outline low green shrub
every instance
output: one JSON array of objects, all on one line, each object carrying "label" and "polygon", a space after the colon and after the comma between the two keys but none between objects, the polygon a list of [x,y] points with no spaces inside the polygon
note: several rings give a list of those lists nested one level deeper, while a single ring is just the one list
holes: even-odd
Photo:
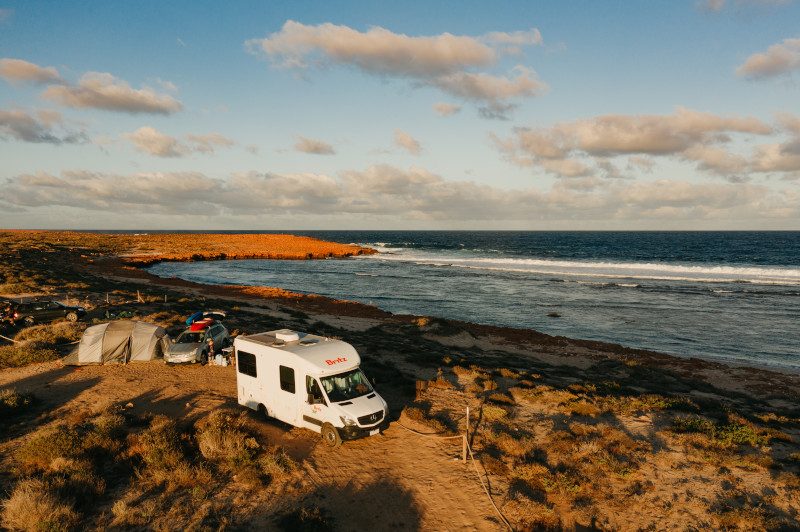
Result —
[{"label": "low green shrub", "polygon": [[54,361],[62,356],[54,350],[14,344],[16,345],[12,345],[0,346],[0,368],[8,368],[19,367],[35,363]]},{"label": "low green shrub", "polygon": [[30,394],[22,394],[12,389],[4,389],[0,391],[0,423],[5,419],[21,414],[35,402],[34,396]]},{"label": "low green shrub", "polygon": [[674,418],[672,422],[672,430],[681,433],[700,433],[719,444],[726,446],[746,445],[755,446],[767,445],[771,440],[770,434],[760,430],[752,424],[734,416],[730,417],[727,423],[718,423],[696,415],[682,416]]}]

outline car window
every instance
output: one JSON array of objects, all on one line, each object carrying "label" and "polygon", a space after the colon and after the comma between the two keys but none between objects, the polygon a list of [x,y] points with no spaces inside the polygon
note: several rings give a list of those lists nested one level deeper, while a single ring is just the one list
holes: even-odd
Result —
[{"label": "car window", "polygon": [[202,341],[203,337],[203,332],[195,332],[185,331],[177,338],[176,343],[198,343]]}]

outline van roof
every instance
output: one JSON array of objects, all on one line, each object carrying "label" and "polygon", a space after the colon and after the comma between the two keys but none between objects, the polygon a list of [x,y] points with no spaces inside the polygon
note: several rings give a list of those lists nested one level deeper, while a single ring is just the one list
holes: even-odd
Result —
[{"label": "van roof", "polygon": [[319,375],[340,373],[358,367],[360,363],[360,357],[355,349],[349,344],[343,341],[309,333],[294,331],[287,329],[281,329],[248,335],[238,336],[236,340],[244,340],[259,344],[293,354],[307,362]]}]

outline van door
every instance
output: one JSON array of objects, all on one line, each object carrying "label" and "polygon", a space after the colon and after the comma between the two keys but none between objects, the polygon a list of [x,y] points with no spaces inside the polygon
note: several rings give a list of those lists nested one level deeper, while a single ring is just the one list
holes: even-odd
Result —
[{"label": "van door", "polygon": [[237,362],[236,366],[237,374],[238,402],[252,409],[257,410],[260,404],[265,404],[261,389],[260,382],[264,377],[263,364],[258,364],[258,359],[255,354],[247,351],[237,350],[236,357]]},{"label": "van door", "polygon": [[300,425],[315,431],[320,432],[322,424],[329,421],[329,408],[325,399],[318,381],[314,377],[305,376],[305,394],[300,408],[302,416]]},{"label": "van door", "polygon": [[283,365],[278,365],[278,388],[276,392],[276,400],[274,403],[275,417],[280,420],[293,425],[297,425],[297,418],[299,417],[298,406],[300,402],[300,397],[303,393],[303,389],[297,385],[295,369],[289,366]]}]

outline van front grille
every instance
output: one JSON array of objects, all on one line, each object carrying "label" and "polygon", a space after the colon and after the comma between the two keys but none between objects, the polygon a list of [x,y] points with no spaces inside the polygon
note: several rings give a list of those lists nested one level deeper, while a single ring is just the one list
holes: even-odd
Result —
[{"label": "van front grille", "polygon": [[375,424],[379,422],[383,419],[384,412],[382,410],[377,412],[367,415],[359,417],[358,421],[360,425],[371,425]]}]

